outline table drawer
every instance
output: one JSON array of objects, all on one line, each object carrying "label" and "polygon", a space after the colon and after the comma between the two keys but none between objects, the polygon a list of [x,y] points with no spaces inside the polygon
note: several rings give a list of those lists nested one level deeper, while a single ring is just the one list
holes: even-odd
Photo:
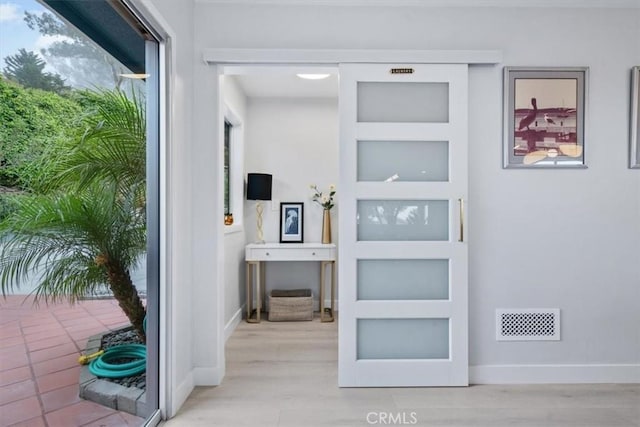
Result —
[{"label": "table drawer", "polygon": [[334,250],[327,248],[308,248],[303,249],[293,248],[249,248],[246,252],[246,260],[249,261],[253,260],[268,261],[312,261],[335,260]]}]

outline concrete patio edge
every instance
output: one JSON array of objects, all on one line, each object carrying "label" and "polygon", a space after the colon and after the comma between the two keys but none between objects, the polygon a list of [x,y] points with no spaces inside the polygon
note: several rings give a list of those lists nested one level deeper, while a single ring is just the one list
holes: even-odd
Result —
[{"label": "concrete patio edge", "polygon": [[[113,409],[125,412],[137,416],[145,418],[148,416],[146,408],[146,391],[133,387],[125,387],[116,383],[98,378],[90,372],[88,364],[81,367],[79,378],[79,397]],[[100,350],[103,335],[114,332],[112,331],[104,331],[106,332],[91,336],[88,340],[84,354],[88,355],[96,352]],[[127,325],[126,327],[118,329],[116,331],[131,328]]]}]

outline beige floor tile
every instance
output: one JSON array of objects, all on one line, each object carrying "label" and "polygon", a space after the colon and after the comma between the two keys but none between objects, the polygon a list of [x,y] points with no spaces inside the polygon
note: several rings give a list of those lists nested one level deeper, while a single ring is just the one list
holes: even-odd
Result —
[{"label": "beige floor tile", "polygon": [[634,427],[640,427],[640,404],[633,408],[629,408],[621,409],[620,411],[620,415],[631,422]]},{"label": "beige floor tile", "polygon": [[248,406],[244,411],[233,409],[216,408],[202,409],[193,409],[188,411],[180,410],[178,416],[161,425],[168,427],[212,427],[216,426],[227,427],[241,427],[246,426],[277,427],[279,422],[280,412],[278,409],[264,409],[256,410]]},{"label": "beige floor tile", "polygon": [[414,410],[418,426],[441,427],[504,427],[508,426],[529,427],[630,427],[634,425],[615,409],[557,408],[552,409],[538,408],[456,408],[433,408]]},{"label": "beige floor tile", "polygon": [[605,384],[599,385],[581,384],[579,385],[481,385],[464,388],[415,388],[393,389],[392,394],[399,407],[404,408],[454,407],[465,408],[512,408],[525,407],[558,408],[619,408],[640,406],[640,385],[615,385]]},{"label": "beige floor tile", "polygon": [[346,410],[342,409],[337,410],[328,405],[325,409],[308,409],[302,408],[296,409],[282,410],[279,422],[278,427],[347,427],[372,426],[367,421],[367,410],[361,409]]},{"label": "beige floor tile", "polygon": [[337,323],[321,323],[316,319],[312,322],[263,322],[259,324],[241,323],[227,343],[226,352],[227,361],[226,374],[222,386],[196,388],[175,418],[164,424],[168,427],[185,426],[246,426],[345,427],[379,425],[399,425],[478,427],[520,426],[525,427],[640,427],[640,385],[487,385],[453,388],[338,388],[337,383]]}]

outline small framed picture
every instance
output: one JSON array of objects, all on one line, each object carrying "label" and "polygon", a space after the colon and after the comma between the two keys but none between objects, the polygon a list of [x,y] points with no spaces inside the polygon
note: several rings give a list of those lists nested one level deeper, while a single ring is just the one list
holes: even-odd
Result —
[{"label": "small framed picture", "polygon": [[280,243],[303,243],[303,219],[303,202],[284,202],[280,204]]},{"label": "small framed picture", "polygon": [[585,159],[585,127],[588,67],[559,68],[555,67],[504,67],[504,119],[503,168],[586,168]]},{"label": "small framed picture", "polygon": [[631,89],[631,105],[630,148],[630,168],[636,168],[640,169],[640,66],[636,66],[632,68]]}]

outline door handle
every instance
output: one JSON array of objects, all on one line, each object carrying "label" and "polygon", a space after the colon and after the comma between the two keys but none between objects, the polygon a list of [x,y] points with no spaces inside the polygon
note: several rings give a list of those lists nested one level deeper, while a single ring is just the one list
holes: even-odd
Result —
[{"label": "door handle", "polygon": [[464,201],[463,197],[458,199],[459,205],[459,237],[458,241],[460,242],[464,242]]}]

